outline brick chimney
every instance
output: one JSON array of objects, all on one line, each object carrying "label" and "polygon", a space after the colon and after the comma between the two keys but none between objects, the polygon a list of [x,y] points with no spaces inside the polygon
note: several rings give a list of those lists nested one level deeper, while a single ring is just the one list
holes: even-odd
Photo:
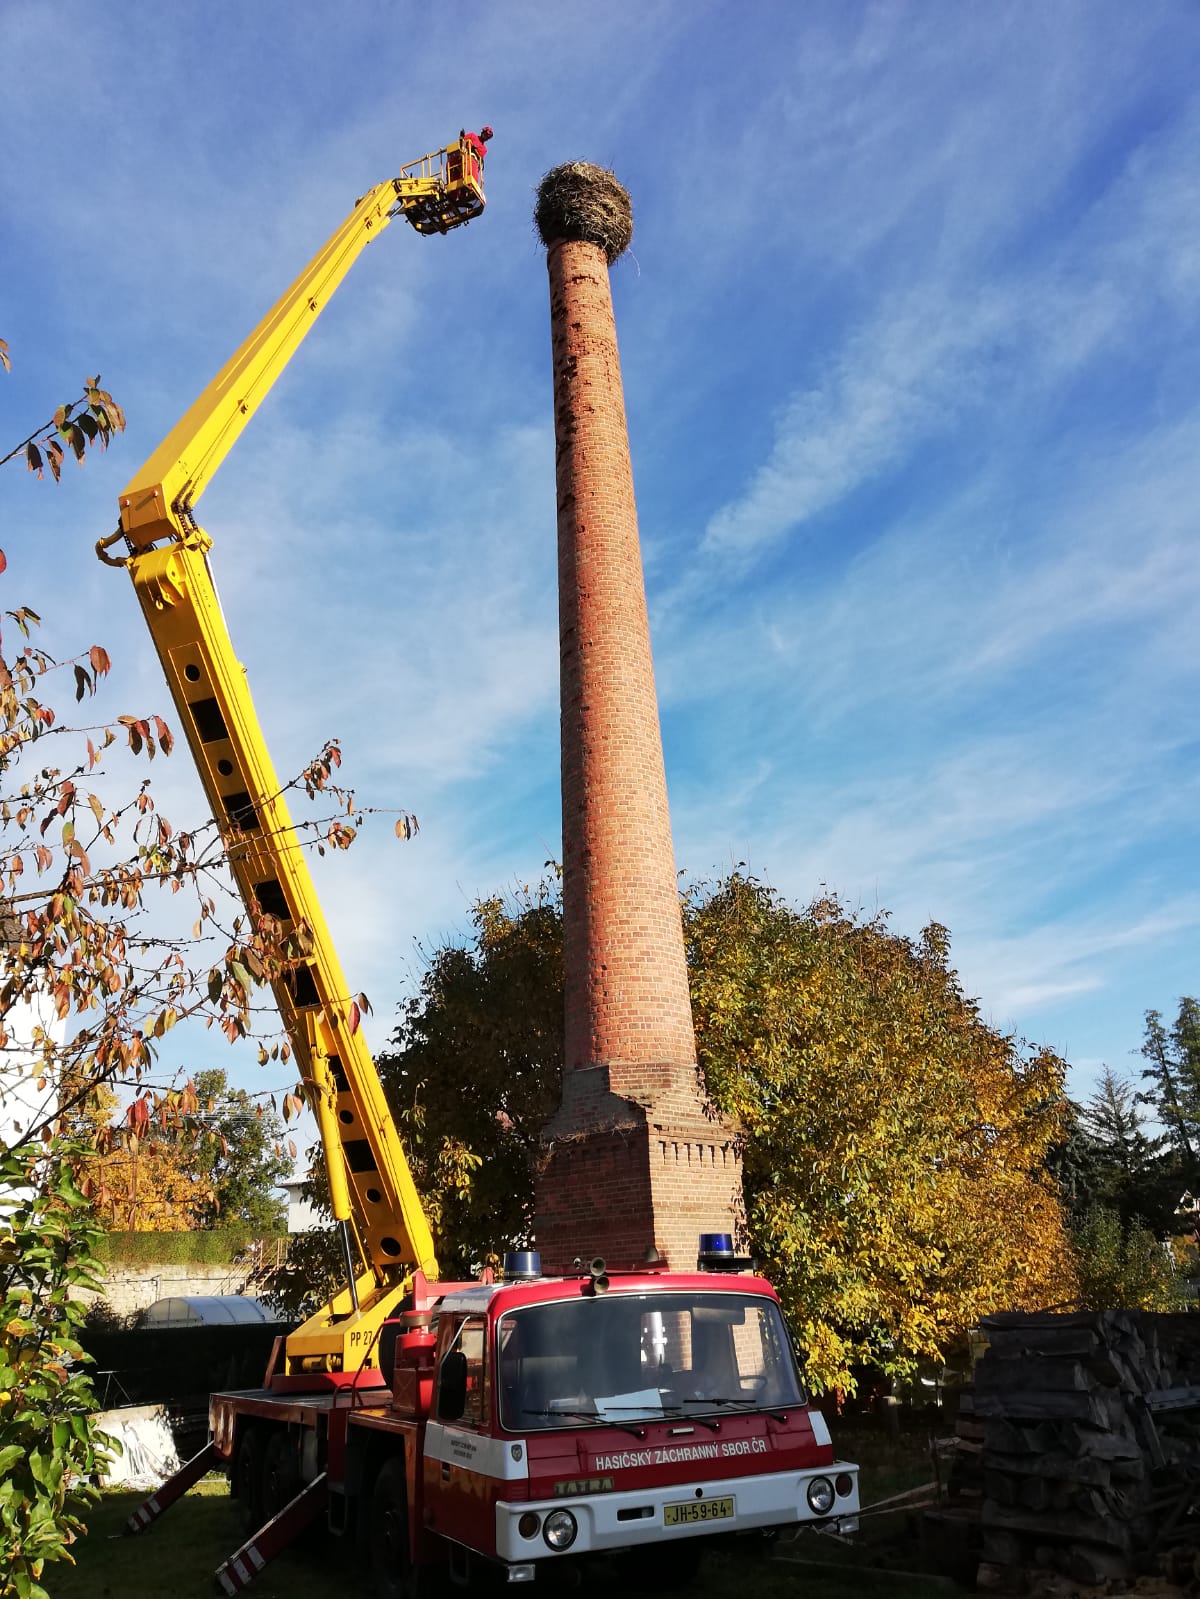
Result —
[{"label": "brick chimney", "polygon": [[633,222],[628,195],[610,172],[574,162],[546,174],[534,216],[547,250],[551,308],[558,520],[564,901],[565,1048],[562,1105],[543,1131],[542,1167],[537,1185],[535,1231],[546,1271],[558,1272],[598,1254],[617,1269],[637,1266],[652,1243],[675,1269],[694,1267],[699,1232],[736,1231],[741,1212],[741,1167],[732,1132],[706,1105],[697,1067],[618,349],[608,269],[629,243]]}]

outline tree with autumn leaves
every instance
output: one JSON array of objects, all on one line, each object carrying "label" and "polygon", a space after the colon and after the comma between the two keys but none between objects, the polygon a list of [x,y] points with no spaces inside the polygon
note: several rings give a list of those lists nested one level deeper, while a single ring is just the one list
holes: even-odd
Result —
[{"label": "tree with autumn leaves", "polygon": [[[124,413],[108,391],[100,387],[100,376],[85,378],[81,396],[56,407],[52,416],[0,458],[0,467],[18,458],[24,459],[28,469],[40,479],[49,471],[53,480],[59,482],[68,452],[81,465],[89,448],[106,449],[115,433],[125,430]],[[0,365],[6,373],[11,371],[11,356],[7,342],[0,338]]]},{"label": "tree with autumn leaves", "polygon": [[222,1068],[200,1070],[184,1087],[172,1114],[163,1113],[132,1136],[118,1094],[102,1083],[70,1120],[70,1128],[82,1151],[69,1162],[76,1182],[107,1230],[170,1232],[232,1227],[263,1235],[283,1230],[287,1203],[273,1191],[294,1170],[283,1120],[271,1101],[230,1085]]},{"label": "tree with autumn leaves", "polygon": [[893,933],[885,917],[859,918],[828,897],[799,912],[756,880],[736,871],[722,883],[690,894],[684,908],[698,1049],[710,1096],[743,1129],[747,1215],[751,1239],[793,1319],[814,1373],[825,1385],[842,1384],[856,1362],[903,1373],[918,1356],[939,1356],[990,1310],[1045,1307],[1073,1299],[1077,1280],[1059,1196],[1044,1164],[1063,1127],[1065,1063],[1049,1050],[1024,1046],[985,1024],[950,963],[947,930],[931,923],[915,941]]},{"label": "tree with autumn leaves", "polygon": [[[48,764],[29,775],[29,756],[56,725],[54,713],[34,690],[53,662],[29,642],[13,650],[0,638],[0,781],[7,789],[0,806],[4,843],[4,896],[0,901],[0,1095],[11,1097],[22,1086],[29,1119],[12,1118],[11,1144],[0,1143],[0,1594],[5,1599],[46,1599],[40,1580],[46,1563],[71,1559],[70,1546],[84,1529],[82,1517],[96,1494],[90,1483],[112,1452],[90,1419],[95,1404],[77,1335],[83,1312],[78,1291],[98,1287],[93,1251],[98,1229],[90,1206],[75,1183],[70,1161],[81,1149],[58,1128],[58,1075],[44,1043],[61,1031],[51,969],[68,944],[67,904],[79,865],[70,795],[55,789],[56,774]],[[4,459],[23,453],[31,470],[42,476],[47,463],[56,482],[68,444],[79,461],[92,443],[103,448],[124,420],[94,379],[87,384],[87,426],[66,406]],[[93,688],[108,665],[102,651],[72,662],[80,694]],[[40,926],[24,881],[27,863],[32,878],[56,871],[53,890],[41,900],[48,921]],[[4,620],[27,641],[38,619],[27,607],[7,611]],[[52,842],[45,841],[57,815],[62,829]],[[8,347],[0,340],[0,365],[10,367]]]},{"label": "tree with autumn leaves", "polygon": [[[1026,1047],[985,1024],[950,965],[946,930],[933,925],[915,942],[892,932],[884,917],[859,918],[828,897],[800,911],[741,871],[685,895],[683,911],[698,1050],[708,1095],[742,1131],[749,1244],[782,1296],[820,1386],[848,1385],[861,1362],[901,1374],[921,1356],[939,1356],[989,1310],[1042,1307],[1074,1299],[1077,1276],[1059,1197],[1044,1161],[1063,1130],[1065,1064],[1049,1050]],[[453,1270],[470,1270],[498,1241],[528,1237],[539,1131],[557,1099],[561,1066],[561,918],[553,882],[506,902],[492,898],[475,907],[475,944],[435,952],[379,1067],[426,1192],[434,1192],[438,1249]]]},{"label": "tree with autumn leaves", "polygon": [[[186,1016],[238,1039],[253,1032],[252,994],[257,984],[298,954],[304,928],[285,942],[267,918],[254,923],[234,905],[223,871],[226,843],[214,822],[179,832],[156,808],[148,777],[134,780],[117,799],[105,766],[119,750],[146,762],[171,754],[171,730],[154,714],[113,714],[89,725],[64,717],[63,706],[73,694],[77,716],[100,695],[112,663],[100,644],[59,659],[37,640],[41,618],[27,605],[10,605],[0,616],[0,1086],[8,1115],[0,1149],[0,1599],[46,1599],[40,1580],[46,1563],[69,1558],[108,1446],[89,1418],[95,1408],[77,1335],[84,1310],[77,1291],[99,1287],[94,1258],[98,1151],[131,1161],[163,1159],[158,1146],[200,1111],[196,1084],[158,1081],[154,1075],[162,1040]],[[23,458],[34,474],[60,482],[67,454],[82,463],[91,447],[105,448],[124,425],[123,415],[96,378],[3,459]],[[338,755],[331,745],[297,782],[313,794],[324,789]],[[151,905],[190,906],[177,923],[151,915]],[[119,1085],[126,1099],[119,1129],[105,1114]],[[259,1056],[287,1059],[288,1042],[265,1038]],[[344,829],[344,795],[339,794],[334,828]],[[0,364],[9,367],[8,347],[0,343]]]},{"label": "tree with autumn leaves", "polygon": [[[69,672],[77,701],[95,696],[110,666],[107,654],[98,647],[60,662],[28,642],[0,660],[0,907],[6,924],[0,985],[0,1048],[18,1047],[7,1028],[12,1014],[33,1015],[17,1069],[36,1093],[18,1132],[20,1141],[36,1142],[90,1102],[99,1085],[127,1084],[126,1132],[133,1138],[194,1110],[194,1088],[185,1083],[164,1088],[152,1078],[163,1038],[185,1018],[219,1030],[231,1041],[258,1035],[262,1021],[253,1014],[258,986],[304,952],[307,931],[299,928],[284,941],[271,917],[252,919],[241,907],[224,874],[226,841],[212,819],[191,830],[177,830],[157,809],[148,779],[114,806],[101,782],[105,756],[117,743],[150,760],[172,749],[171,731],[157,716],[120,715],[99,726],[76,728],[65,725],[43,695],[46,684]],[[321,790],[339,757],[332,744],[292,786]],[[288,1061],[291,1046],[276,1034],[260,1042],[260,1059]],[[151,917],[152,900],[169,905],[182,893],[189,910],[170,919]],[[27,640],[39,619],[26,607],[5,614]],[[345,830],[339,817],[328,826]]]},{"label": "tree with autumn leaves", "polygon": [[[311,933],[301,925],[283,939],[277,919],[247,914],[226,873],[227,833],[211,818],[190,829],[177,829],[157,808],[149,777],[115,780],[105,767],[118,751],[148,763],[171,754],[175,739],[158,714],[120,713],[87,725],[82,710],[98,699],[112,665],[100,643],[59,659],[38,641],[41,617],[24,604],[0,612],[0,1073],[33,1086],[28,1108],[15,1129],[16,1144],[39,1144],[89,1106],[99,1086],[126,1085],[126,1132],[135,1138],[195,1112],[195,1084],[163,1086],[152,1077],[164,1037],[185,1018],[219,1030],[230,1042],[261,1034],[253,999],[259,987],[311,951]],[[25,460],[30,471],[59,483],[68,453],[82,464],[90,448],[105,449],[126,424],[121,409],[96,378],[86,379],[82,397],[62,406],[0,461]],[[333,740],[286,788],[330,801],[334,815],[298,823],[300,842],[343,848],[354,836],[354,795],[334,782],[341,756]],[[290,1044],[275,1030],[260,1039],[259,1062],[290,1059]],[[0,365],[11,366],[8,346],[0,339]],[[75,701],[75,718],[63,715],[68,695]],[[13,1018],[21,1019],[22,1037],[10,1035]]]}]

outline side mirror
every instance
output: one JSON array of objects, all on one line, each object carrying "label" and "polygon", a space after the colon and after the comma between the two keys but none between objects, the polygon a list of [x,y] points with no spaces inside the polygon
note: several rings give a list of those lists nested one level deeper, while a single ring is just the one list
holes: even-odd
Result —
[{"label": "side mirror", "polygon": [[465,1410],[467,1379],[467,1357],[460,1349],[450,1350],[443,1360],[439,1374],[437,1412],[439,1419],[449,1421],[460,1419]]}]

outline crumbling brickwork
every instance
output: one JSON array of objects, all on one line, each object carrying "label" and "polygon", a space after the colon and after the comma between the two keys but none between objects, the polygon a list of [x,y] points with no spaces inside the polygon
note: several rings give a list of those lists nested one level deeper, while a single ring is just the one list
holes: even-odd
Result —
[{"label": "crumbling brickwork", "polygon": [[576,1256],[603,1255],[611,1266],[633,1266],[653,1243],[677,1268],[693,1265],[699,1231],[733,1230],[740,1207],[740,1165],[733,1136],[705,1106],[697,1069],[627,429],[606,247],[587,238],[547,239],[551,307],[558,517],[564,900],[565,1064],[562,1106],[545,1130],[535,1229],[547,1270],[562,1270]]}]

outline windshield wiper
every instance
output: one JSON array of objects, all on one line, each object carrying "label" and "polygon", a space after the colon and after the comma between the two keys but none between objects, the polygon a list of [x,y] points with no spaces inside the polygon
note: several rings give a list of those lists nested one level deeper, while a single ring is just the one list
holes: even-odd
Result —
[{"label": "windshield wiper", "polygon": [[594,1427],[607,1426],[622,1430],[639,1439],[646,1437],[645,1429],[628,1422],[617,1421],[599,1415],[595,1412],[571,1409],[536,1409],[522,1408],[521,1412],[522,1416],[537,1416],[549,1418],[561,1418],[582,1421]]},{"label": "windshield wiper", "polygon": [[786,1411],[773,1407],[760,1406],[756,1400],[739,1397],[735,1398],[723,1396],[701,1396],[684,1402],[688,1404],[704,1404],[741,1409],[758,1410],[776,1420],[787,1421]]}]

